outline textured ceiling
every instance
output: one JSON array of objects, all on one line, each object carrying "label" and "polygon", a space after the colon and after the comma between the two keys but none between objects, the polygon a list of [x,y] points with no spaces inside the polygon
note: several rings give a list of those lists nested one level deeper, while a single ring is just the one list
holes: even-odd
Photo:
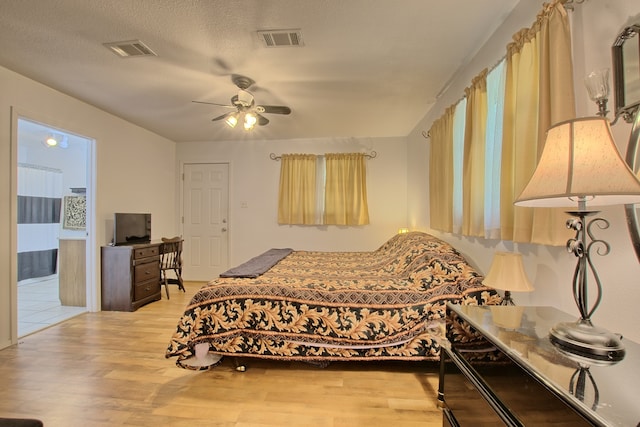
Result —
[{"label": "textured ceiling", "polygon": [[[133,0],[1,0],[0,5],[0,65],[24,75],[178,142],[211,140],[405,136],[415,127],[456,71],[470,59],[517,4],[516,0]],[[227,103],[238,91],[231,81],[231,74],[247,75],[257,83],[250,89],[258,104],[288,105],[293,111],[289,116],[268,114],[271,124],[257,128],[249,134],[239,128],[229,129],[222,121],[212,122],[212,118],[231,111],[223,107],[197,104],[191,100]],[[301,29],[304,47],[264,48],[256,35],[257,30]],[[106,43],[140,39],[159,56],[122,59],[102,45]]]}]

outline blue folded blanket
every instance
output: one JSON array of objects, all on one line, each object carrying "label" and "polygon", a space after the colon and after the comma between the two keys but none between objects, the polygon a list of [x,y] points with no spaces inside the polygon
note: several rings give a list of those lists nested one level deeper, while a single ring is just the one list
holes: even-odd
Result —
[{"label": "blue folded blanket", "polygon": [[294,249],[286,248],[281,249],[271,249],[261,254],[238,266],[228,270],[220,274],[220,277],[226,278],[230,277],[249,278],[255,278],[261,275],[268,270],[282,259],[291,253]]}]

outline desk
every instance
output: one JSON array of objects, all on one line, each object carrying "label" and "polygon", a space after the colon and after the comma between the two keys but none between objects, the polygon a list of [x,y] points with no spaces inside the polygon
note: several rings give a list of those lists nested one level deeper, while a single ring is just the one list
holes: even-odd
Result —
[{"label": "desk", "polygon": [[549,328],[561,321],[574,321],[575,317],[550,307],[490,306],[465,306],[448,303],[447,308],[448,315],[452,320],[468,324],[486,339],[485,346],[477,347],[493,357],[479,363],[478,354],[482,351],[466,352],[463,343],[444,342],[441,358],[440,393],[443,406],[443,425],[503,425],[520,426],[524,425],[617,426],[638,426],[640,421],[640,344],[627,340],[623,341],[626,351],[624,359],[616,363],[595,362],[561,352],[552,345],[548,338]]}]

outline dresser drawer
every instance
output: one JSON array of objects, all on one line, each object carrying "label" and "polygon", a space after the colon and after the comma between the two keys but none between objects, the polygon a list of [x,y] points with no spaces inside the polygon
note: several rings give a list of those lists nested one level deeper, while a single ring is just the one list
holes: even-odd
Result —
[{"label": "dresser drawer", "polygon": [[153,262],[149,262],[140,264],[134,266],[134,284],[140,284],[140,283],[152,280],[159,282],[160,276],[160,271],[158,261]]},{"label": "dresser drawer", "polygon": [[441,356],[444,362],[445,376],[441,383],[442,391],[446,397],[446,405],[443,411],[443,426],[499,426],[503,425],[520,426],[518,420],[503,420],[505,409],[480,377],[469,374],[474,371],[467,363],[451,350],[443,347]]},{"label": "dresser drawer", "polygon": [[159,292],[159,280],[150,280],[150,281],[137,284],[134,287],[134,301],[142,300],[143,299]]},{"label": "dresser drawer", "polygon": [[150,247],[136,248],[134,249],[133,253],[133,257],[136,261],[137,260],[145,258],[159,256],[159,246],[148,246]]}]

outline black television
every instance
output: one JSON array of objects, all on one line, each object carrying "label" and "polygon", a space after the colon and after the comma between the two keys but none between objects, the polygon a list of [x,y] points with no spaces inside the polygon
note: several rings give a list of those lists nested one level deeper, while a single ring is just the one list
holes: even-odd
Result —
[{"label": "black television", "polygon": [[115,213],[114,220],[114,236],[113,245],[128,245],[144,243],[149,243],[151,240],[151,213]]}]

